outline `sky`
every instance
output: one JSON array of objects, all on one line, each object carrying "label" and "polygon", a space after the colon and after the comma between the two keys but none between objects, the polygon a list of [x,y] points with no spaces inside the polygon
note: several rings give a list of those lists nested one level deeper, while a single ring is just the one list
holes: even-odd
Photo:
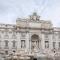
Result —
[{"label": "sky", "polygon": [[27,17],[33,13],[33,12],[37,12],[38,15],[40,15],[40,19],[45,20],[51,21],[53,25],[53,26],[60,27],[60,0],[0,0],[0,23],[1,23],[15,24],[16,23],[16,19],[20,17],[21,18]]}]

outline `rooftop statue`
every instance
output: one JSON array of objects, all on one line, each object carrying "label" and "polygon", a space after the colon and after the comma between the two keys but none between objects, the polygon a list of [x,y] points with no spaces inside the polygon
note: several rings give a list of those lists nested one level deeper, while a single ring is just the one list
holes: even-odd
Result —
[{"label": "rooftop statue", "polygon": [[30,19],[34,21],[39,21],[40,17],[41,16],[37,15],[36,11],[35,13],[34,11],[32,15],[30,15]]}]

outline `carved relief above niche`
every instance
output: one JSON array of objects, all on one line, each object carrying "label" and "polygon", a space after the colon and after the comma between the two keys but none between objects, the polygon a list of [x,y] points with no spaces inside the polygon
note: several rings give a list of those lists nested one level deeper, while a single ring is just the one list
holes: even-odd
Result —
[{"label": "carved relief above niche", "polygon": [[26,33],[22,32],[21,34],[21,38],[25,38],[26,37]]}]

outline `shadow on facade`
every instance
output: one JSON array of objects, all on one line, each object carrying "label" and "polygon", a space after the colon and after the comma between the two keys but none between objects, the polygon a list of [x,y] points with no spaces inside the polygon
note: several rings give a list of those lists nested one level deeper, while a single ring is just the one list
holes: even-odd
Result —
[{"label": "shadow on facade", "polygon": [[[59,57],[55,58],[49,58],[43,57],[45,58],[38,57],[40,58],[32,58],[27,60],[60,60],[60,57],[58,58]],[[24,59],[8,59],[11,60],[26,60]],[[8,60],[7,58],[6,60]]]},{"label": "shadow on facade", "polygon": [[32,59],[35,60],[37,60],[37,58]]},{"label": "shadow on facade", "polygon": [[45,57],[44,58],[40,57],[38,58],[33,58],[33,60],[55,60],[53,58],[49,58]]},{"label": "shadow on facade", "polygon": [[50,58],[43,58],[39,57],[41,58],[35,58],[32,60],[60,60],[60,57]]}]

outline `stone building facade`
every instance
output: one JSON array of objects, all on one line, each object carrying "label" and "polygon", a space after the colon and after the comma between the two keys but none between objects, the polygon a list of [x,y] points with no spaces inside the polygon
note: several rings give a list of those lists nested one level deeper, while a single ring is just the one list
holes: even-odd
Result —
[{"label": "stone building facade", "polygon": [[51,21],[47,21],[41,20],[39,15],[36,15],[38,14],[34,12],[34,13],[27,18],[23,19],[22,18],[18,18],[16,21],[16,24],[15,25],[11,24],[0,24],[0,54],[2,52],[6,55],[10,54],[8,53],[16,52],[18,50],[22,50],[26,52],[33,53],[33,52],[37,54],[38,53],[51,53],[49,52],[53,53],[59,51],[60,51],[60,28],[56,27],[53,27],[53,23],[52,25]]}]

